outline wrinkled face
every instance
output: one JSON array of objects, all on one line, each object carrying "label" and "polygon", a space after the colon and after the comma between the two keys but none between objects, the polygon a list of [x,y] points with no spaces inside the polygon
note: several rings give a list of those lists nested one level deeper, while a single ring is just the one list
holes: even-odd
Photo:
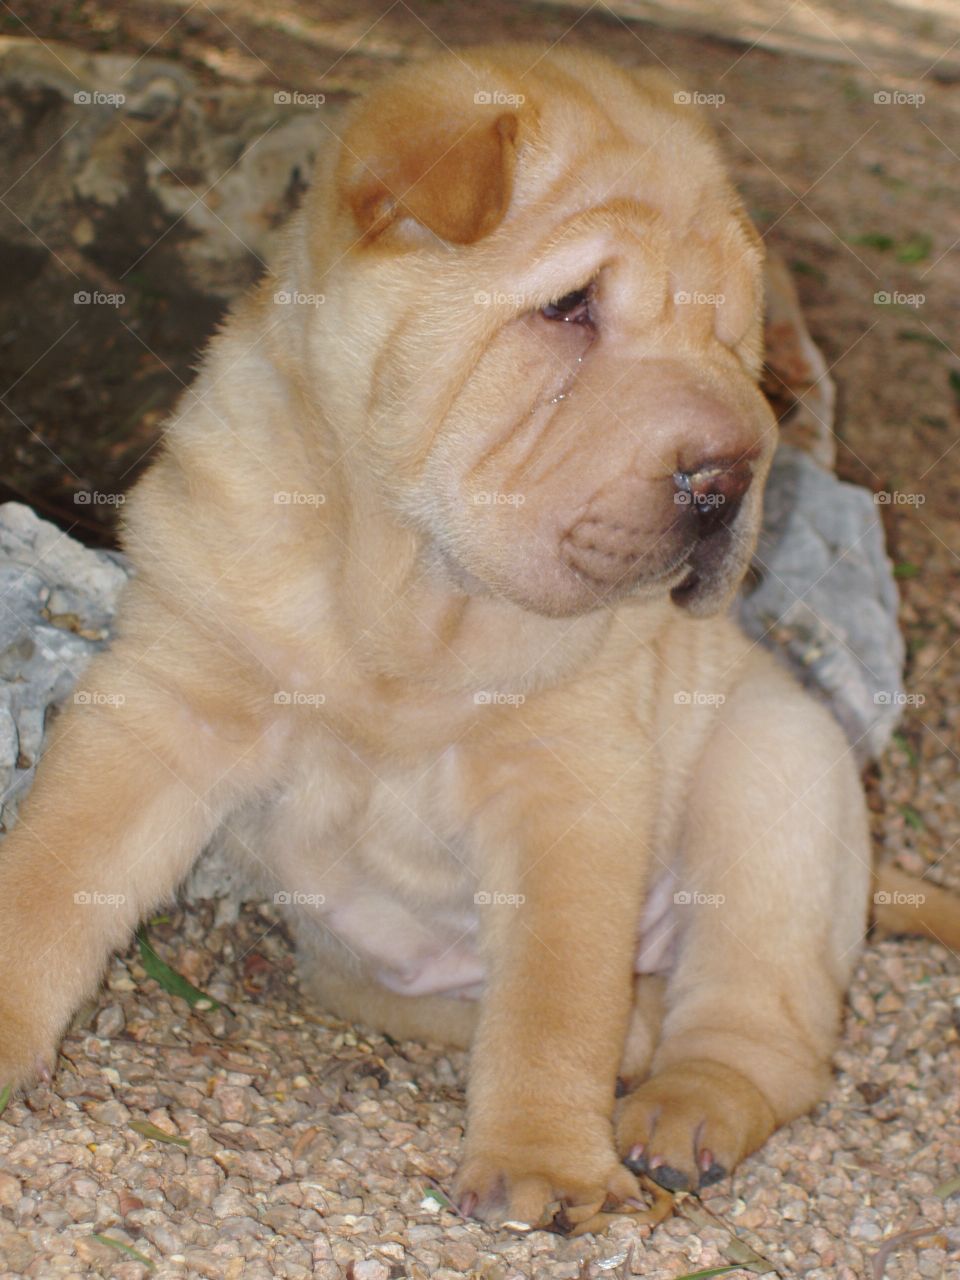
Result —
[{"label": "wrinkled face", "polygon": [[499,594],[535,612],[558,616],[582,613],[625,596],[671,596],[677,605],[703,615],[725,606],[745,570],[757,534],[762,486],[775,445],[774,417],[756,385],[760,362],[762,288],[760,247],[701,125],[659,85],[582,54],[553,53],[530,72],[518,51],[470,55],[470,72],[444,59],[385,89],[354,122],[338,171],[339,260],[325,278],[341,302],[334,317],[340,353],[354,352],[357,414],[364,452],[387,505],[422,533],[425,552],[461,590]]}]

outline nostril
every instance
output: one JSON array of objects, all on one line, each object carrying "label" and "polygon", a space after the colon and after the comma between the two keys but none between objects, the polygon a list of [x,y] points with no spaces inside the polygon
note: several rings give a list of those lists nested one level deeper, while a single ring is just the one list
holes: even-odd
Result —
[{"label": "nostril", "polygon": [[696,512],[698,519],[697,532],[702,536],[712,532],[719,526],[729,524],[734,518],[752,479],[752,471],[748,464],[741,463],[730,466],[722,463],[704,463],[695,470],[674,472],[673,479],[676,491],[674,500],[681,505],[688,505]]}]

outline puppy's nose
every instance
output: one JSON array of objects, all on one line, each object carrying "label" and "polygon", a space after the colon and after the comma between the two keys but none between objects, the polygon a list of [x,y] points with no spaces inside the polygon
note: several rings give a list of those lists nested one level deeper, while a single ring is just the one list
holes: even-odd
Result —
[{"label": "puppy's nose", "polygon": [[676,503],[690,507],[697,513],[697,536],[707,536],[720,527],[732,523],[752,480],[752,469],[747,461],[731,463],[720,460],[706,460],[690,471],[676,471],[673,476]]}]

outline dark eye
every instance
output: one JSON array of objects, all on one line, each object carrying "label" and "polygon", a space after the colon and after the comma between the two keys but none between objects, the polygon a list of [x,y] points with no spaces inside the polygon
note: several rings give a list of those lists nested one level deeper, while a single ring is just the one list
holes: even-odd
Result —
[{"label": "dark eye", "polygon": [[542,308],[540,314],[545,318],[551,320],[559,320],[576,323],[589,323],[591,319],[589,302],[590,298],[590,288],[588,286],[569,293]]}]

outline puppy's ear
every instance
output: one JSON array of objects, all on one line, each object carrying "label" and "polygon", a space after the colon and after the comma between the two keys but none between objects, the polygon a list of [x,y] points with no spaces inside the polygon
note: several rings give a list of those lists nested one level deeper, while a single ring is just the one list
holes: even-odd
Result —
[{"label": "puppy's ear", "polygon": [[493,231],[505,215],[511,198],[516,155],[517,116],[510,111],[492,114],[490,106],[475,104],[472,99],[460,109],[448,102],[441,107],[425,93],[410,89],[400,93],[396,88],[368,101],[345,133],[339,165],[339,188],[365,243],[380,238],[406,216],[446,241],[461,245],[474,243]]}]

